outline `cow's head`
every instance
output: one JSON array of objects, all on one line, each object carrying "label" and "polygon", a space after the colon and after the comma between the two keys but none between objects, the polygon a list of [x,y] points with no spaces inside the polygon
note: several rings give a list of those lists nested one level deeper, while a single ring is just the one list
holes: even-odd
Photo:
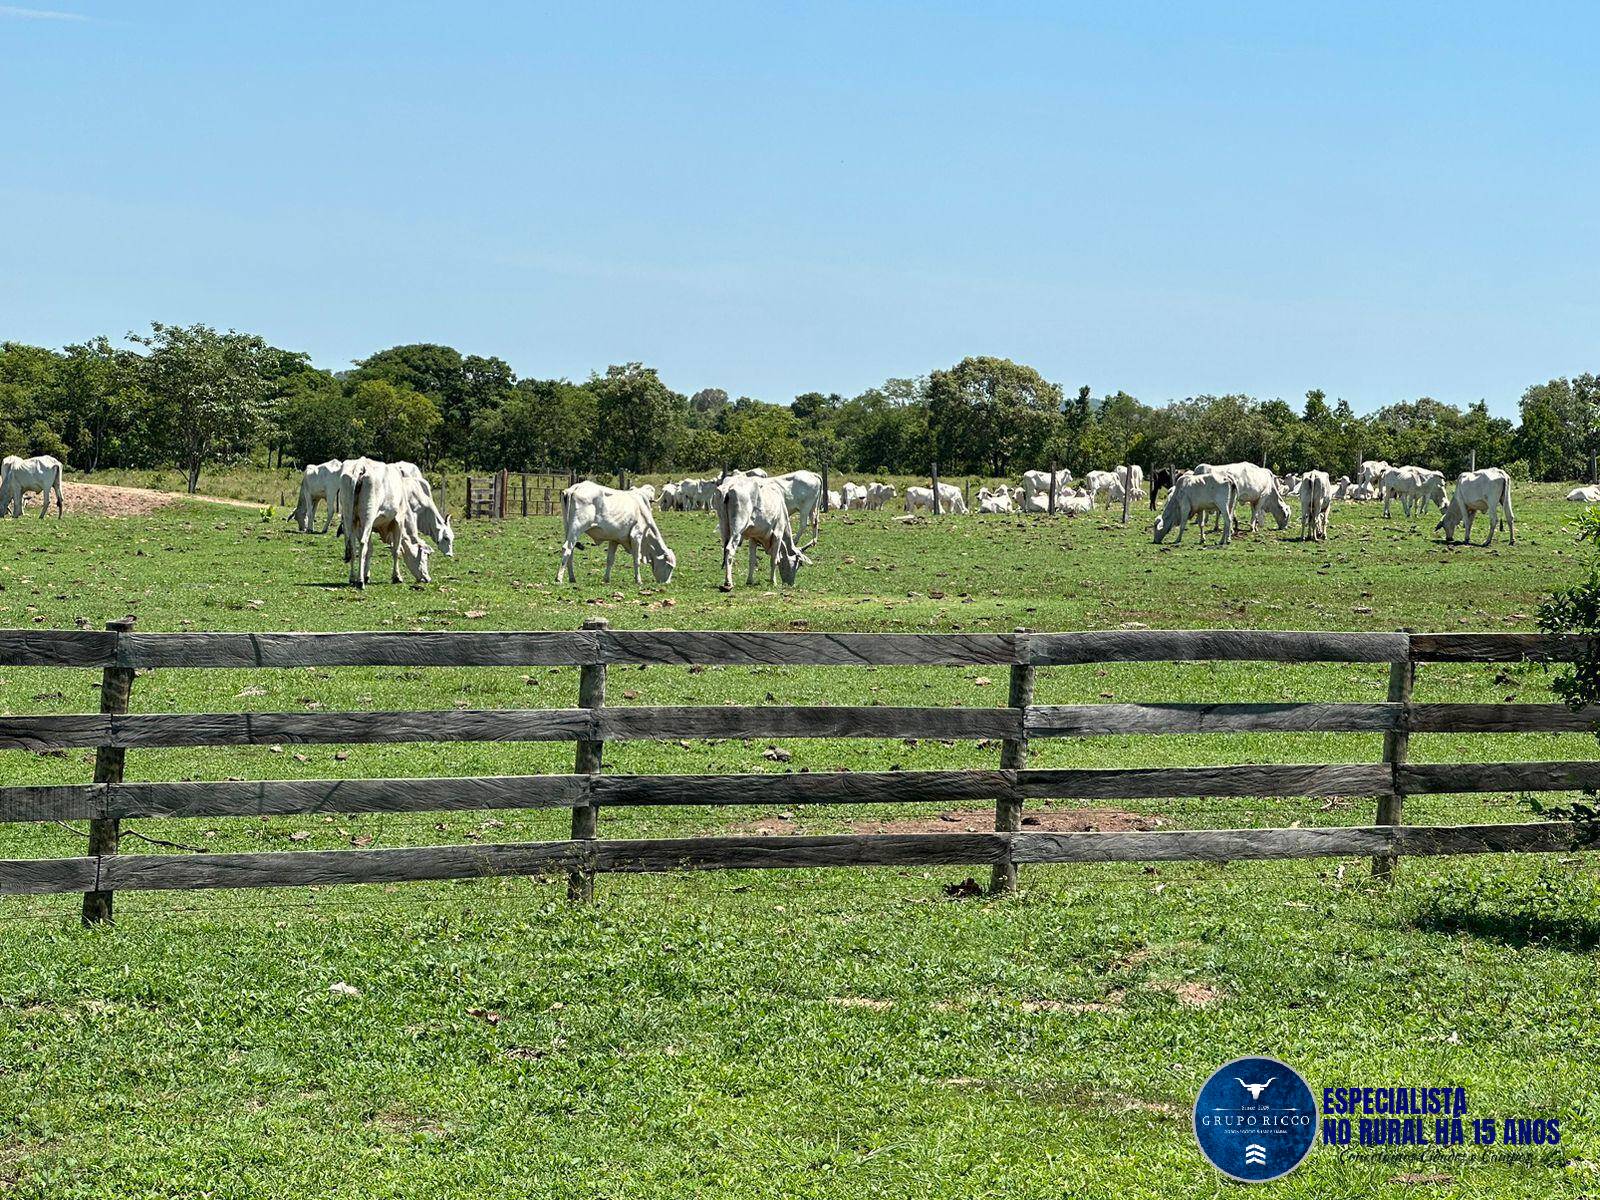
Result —
[{"label": "cow's head", "polygon": [[1422,487],[1421,498],[1424,503],[1431,502],[1442,511],[1446,508],[1446,490],[1444,481],[1441,476],[1429,476]]},{"label": "cow's head", "polygon": [[1446,504],[1441,504],[1441,517],[1435,527],[1435,532],[1443,531],[1447,545],[1453,543],[1453,536],[1456,529],[1464,519],[1465,507],[1458,496],[1453,498]]},{"label": "cow's head", "polygon": [[650,562],[652,571],[657,582],[663,584],[669,583],[675,570],[676,562],[676,555],[663,543],[659,543],[659,552],[651,556]]},{"label": "cow's head", "polygon": [[425,542],[420,539],[402,545],[402,555],[410,572],[418,583],[431,583],[431,576],[428,564],[431,551]]},{"label": "cow's head", "polygon": [[1153,530],[1153,540],[1155,544],[1161,544],[1165,536],[1176,524],[1179,518],[1178,492],[1174,490],[1169,492],[1168,498],[1161,514],[1156,520]]},{"label": "cow's head", "polygon": [[1263,496],[1261,507],[1276,521],[1278,530],[1282,530],[1287,527],[1290,517],[1290,512],[1287,505],[1278,489],[1274,487]]},{"label": "cow's head", "polygon": [[445,515],[440,526],[437,541],[440,552],[449,558],[453,558],[454,535],[451,519]]},{"label": "cow's head", "polygon": [[800,550],[792,536],[786,535],[773,544],[772,552],[780,578],[784,585],[791,586],[795,583],[799,568],[803,565],[810,565],[812,560]]}]

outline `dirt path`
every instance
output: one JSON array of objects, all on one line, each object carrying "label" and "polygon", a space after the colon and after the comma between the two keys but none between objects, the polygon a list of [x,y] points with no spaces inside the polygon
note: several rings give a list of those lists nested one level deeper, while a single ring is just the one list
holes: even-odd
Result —
[{"label": "dirt path", "polygon": [[[87,483],[65,480],[63,484],[63,499],[66,510],[76,514],[110,517],[141,516],[176,503],[192,500],[221,505],[257,510],[269,507],[264,503],[227,498]],[[31,514],[33,497],[28,497],[29,509]]]}]

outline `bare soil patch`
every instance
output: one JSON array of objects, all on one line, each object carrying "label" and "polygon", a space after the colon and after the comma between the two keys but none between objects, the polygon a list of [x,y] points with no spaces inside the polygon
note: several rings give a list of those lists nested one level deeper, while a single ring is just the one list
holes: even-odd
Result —
[{"label": "bare soil patch", "polygon": [[[66,510],[75,514],[99,517],[121,518],[142,516],[182,501],[193,500],[244,508],[259,509],[266,507],[260,503],[200,495],[190,496],[185,494],[63,480],[63,499]],[[36,508],[38,498],[30,496],[25,499],[26,515],[38,520]]]}]

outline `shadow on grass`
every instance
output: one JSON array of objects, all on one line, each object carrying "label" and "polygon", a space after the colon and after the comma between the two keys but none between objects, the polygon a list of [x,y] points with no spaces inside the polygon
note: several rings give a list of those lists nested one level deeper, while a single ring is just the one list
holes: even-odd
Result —
[{"label": "shadow on grass", "polygon": [[1518,947],[1539,946],[1574,952],[1588,952],[1600,945],[1600,913],[1592,888],[1576,881],[1546,875],[1529,881],[1489,880],[1446,883],[1423,901],[1409,922],[1420,931],[1479,937]]},{"label": "shadow on grass", "polygon": [[1452,912],[1431,908],[1413,919],[1412,926],[1422,931],[1480,937],[1515,946],[1540,946],[1576,952],[1588,952],[1600,945],[1600,919],[1575,916],[1535,916],[1519,913],[1495,913],[1469,909]]}]

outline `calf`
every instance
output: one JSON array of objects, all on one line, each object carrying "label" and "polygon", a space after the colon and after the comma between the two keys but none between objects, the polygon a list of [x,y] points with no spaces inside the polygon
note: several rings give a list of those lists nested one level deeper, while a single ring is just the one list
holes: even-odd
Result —
[{"label": "calf", "polygon": [[1488,468],[1461,474],[1447,505],[1441,505],[1441,518],[1435,528],[1444,532],[1446,543],[1451,545],[1456,527],[1464,522],[1463,539],[1469,546],[1474,514],[1485,511],[1488,516],[1488,533],[1484,545],[1489,545],[1499,524],[1500,511],[1503,510],[1510,543],[1515,546],[1514,516],[1511,502],[1509,474],[1498,468]]},{"label": "calf", "polygon": [[1159,545],[1173,528],[1177,528],[1176,544],[1181,544],[1186,526],[1195,516],[1200,518],[1200,544],[1204,545],[1204,514],[1211,511],[1217,514],[1221,530],[1221,544],[1225,545],[1232,541],[1233,525],[1233,511],[1239,498],[1237,484],[1232,478],[1219,473],[1209,473],[1196,471],[1184,476],[1176,482],[1154,527],[1154,542]]},{"label": "calf", "polygon": [[53,489],[59,519],[64,515],[64,508],[62,484],[63,464],[49,454],[24,459],[18,456],[6,456],[0,463],[0,516],[8,511],[13,518],[19,519],[23,516],[25,494],[38,492],[42,498],[41,520],[48,515],[50,497]]},{"label": "calf", "polygon": [[1326,541],[1328,516],[1333,496],[1333,486],[1326,472],[1313,470],[1305,473],[1298,483],[1298,494],[1301,507],[1301,540]]},{"label": "calf", "polygon": [[[940,482],[939,487],[940,513],[963,515],[969,511],[960,489],[952,485]],[[931,510],[933,495],[931,488],[921,487],[909,487],[905,494],[905,511],[909,513],[924,508]]]},{"label": "calf", "polygon": [[1566,501],[1588,504],[1600,504],[1600,486],[1591,485],[1577,488],[1570,492],[1565,497]]},{"label": "calf", "polygon": [[565,535],[556,583],[561,583],[564,577],[576,584],[573,556],[577,543],[585,536],[607,548],[603,580],[609,583],[618,545],[626,546],[633,556],[635,585],[642,584],[642,565],[648,559],[655,579],[662,584],[670,582],[677,559],[662,537],[648,503],[637,491],[613,489],[585,480],[564,489],[561,499]]},{"label": "calf", "polygon": [[722,543],[723,591],[731,591],[733,587],[733,562],[741,541],[749,543],[749,564],[747,584],[754,584],[758,546],[769,554],[769,587],[780,577],[785,585],[794,585],[799,567],[811,561],[796,544],[790,517],[787,494],[774,480],[745,476],[730,476],[718,486],[716,508],[720,539]]}]

